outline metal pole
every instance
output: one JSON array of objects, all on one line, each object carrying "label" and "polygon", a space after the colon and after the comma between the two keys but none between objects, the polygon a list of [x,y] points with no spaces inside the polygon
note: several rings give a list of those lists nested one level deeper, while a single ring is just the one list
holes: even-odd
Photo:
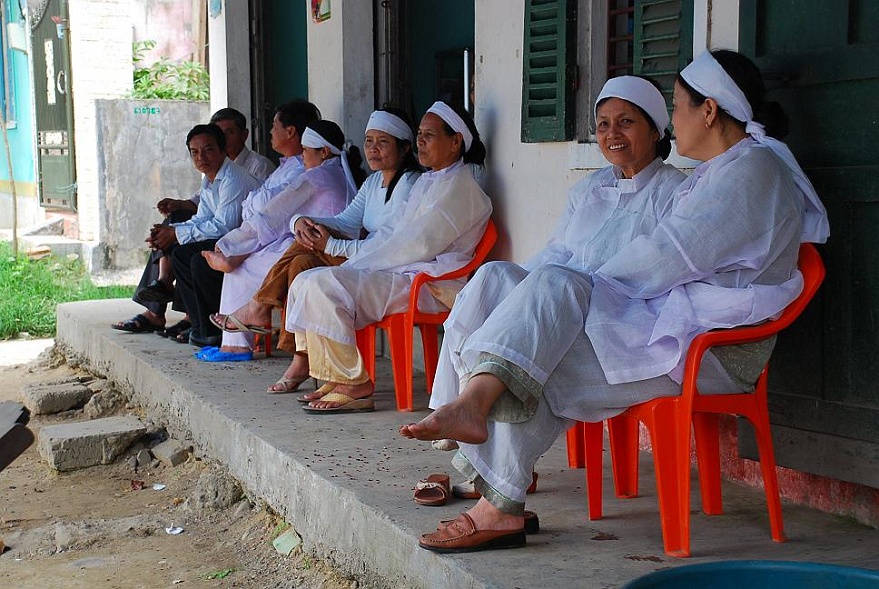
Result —
[{"label": "metal pole", "polygon": [[17,198],[11,153],[6,124],[5,113],[0,112],[0,129],[2,129],[2,137],[5,150],[5,154],[7,162],[10,185],[11,189],[12,207],[12,241],[13,255],[17,257],[18,253],[18,211]]},{"label": "metal pole", "polygon": [[469,48],[464,48],[463,54],[464,64],[464,100],[463,102],[465,110],[471,111],[470,94],[470,60],[469,58],[470,52]]}]

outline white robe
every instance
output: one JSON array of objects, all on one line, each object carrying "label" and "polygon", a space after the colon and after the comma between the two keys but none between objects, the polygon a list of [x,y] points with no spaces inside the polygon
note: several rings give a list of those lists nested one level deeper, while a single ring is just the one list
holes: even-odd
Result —
[{"label": "white robe", "polygon": [[[224,276],[220,305],[220,313],[232,313],[249,301],[260,287],[267,273],[293,242],[294,238],[289,229],[289,219],[295,213],[320,216],[338,213],[345,208],[347,196],[347,181],[339,158],[331,158],[319,166],[306,170],[284,189],[271,198],[258,200],[249,207],[249,216],[237,230],[228,234],[216,244],[225,255],[248,255],[243,263]],[[230,346],[252,347],[253,334],[223,332],[223,345]]]},{"label": "white robe", "polygon": [[[635,237],[589,276],[578,272],[567,278],[559,266],[544,266],[539,280],[524,278],[498,305],[487,322],[463,342],[441,370],[455,364],[454,378],[443,375],[444,386],[455,385],[472,369],[486,342],[503,342],[507,350],[487,350],[519,365],[542,386],[543,397],[534,416],[524,423],[489,422],[489,441],[480,445],[461,444],[461,453],[486,481],[514,501],[524,501],[524,491],[530,482],[530,468],[573,420],[596,421],[619,413],[629,406],[658,396],[680,394],[674,379],[691,337],[713,328],[769,319],[797,296],[803,283],[796,265],[805,201],[785,165],[772,152],[747,138],[724,153],[700,165],[675,192],[672,209],[650,234]],[[524,341],[536,331],[546,333],[550,325],[528,325],[518,338],[514,329],[497,329],[512,305],[526,317],[528,304],[537,321],[560,310],[555,336],[544,340],[535,354],[533,342]],[[707,376],[722,380],[725,374],[713,356],[708,356]],[[451,399],[457,392],[442,391],[442,398]],[[456,304],[454,314],[467,312]],[[466,291],[458,299],[462,308]],[[536,428],[544,434],[528,435]],[[455,326],[451,316],[446,326]],[[548,301],[545,292],[555,293]]]},{"label": "white robe", "polygon": [[[414,276],[421,271],[437,276],[463,266],[471,260],[475,248],[483,234],[492,209],[490,200],[476,183],[467,166],[461,160],[449,168],[424,174],[416,181],[402,215],[396,224],[383,226],[364,244],[354,256],[338,267],[315,268],[298,275],[288,294],[286,330],[292,332],[310,332],[347,345],[355,345],[355,331],[392,313],[402,312],[407,308],[410,288]],[[424,289],[418,307],[426,311],[440,310],[445,307]],[[460,288],[461,281],[454,281],[446,286]]]},{"label": "white robe", "polygon": [[[504,357],[522,368],[538,382],[545,383],[552,369],[569,348],[574,337],[583,331],[583,320],[549,315],[537,320],[536,314],[550,310],[548,303],[564,295],[561,288],[544,288],[532,311],[526,308],[528,301],[505,301],[511,292],[532,272],[546,266],[562,266],[571,270],[571,278],[581,275],[586,282],[591,274],[638,236],[652,233],[662,218],[669,214],[675,189],[687,176],[658,158],[631,179],[622,178],[618,169],[607,167],[588,176],[571,188],[565,213],[561,216],[547,245],[522,267],[506,262],[496,262],[483,266],[460,294],[446,324],[439,365],[430,402],[434,409],[454,399],[459,394],[459,381],[466,378],[476,363],[480,352],[487,352]],[[528,343],[508,344],[501,341],[505,325],[526,323],[532,331],[526,336],[519,336]],[[496,310],[495,323],[480,329]],[[561,338],[559,332],[563,327],[571,332],[565,340]],[[573,311],[581,304],[588,305],[588,293],[585,301],[578,298]],[[532,283],[538,287],[542,280],[532,276]],[[537,361],[538,355],[547,360]]]},{"label": "white robe", "polygon": [[[390,200],[386,201],[387,189],[382,187],[383,177],[382,172],[376,172],[370,175],[363,184],[355,197],[343,212],[333,217],[319,217],[312,220],[347,238],[330,237],[324,250],[328,255],[349,258],[353,257],[367,239],[387,224],[394,225],[402,215],[414,184],[420,175],[418,171],[409,171],[402,175],[394,188]],[[290,222],[290,231],[294,230],[296,221],[304,215],[298,214],[293,216]],[[361,234],[365,230],[368,236],[361,239]]]}]

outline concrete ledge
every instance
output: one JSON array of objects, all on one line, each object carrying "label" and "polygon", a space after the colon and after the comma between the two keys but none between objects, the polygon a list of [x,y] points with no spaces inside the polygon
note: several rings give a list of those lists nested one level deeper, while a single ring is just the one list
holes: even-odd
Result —
[{"label": "concrete ledge", "polygon": [[[741,558],[795,560],[873,567],[879,546],[879,533],[851,522],[798,507],[785,506],[785,521],[791,542],[775,545],[770,539],[763,492],[731,485],[724,488],[726,515],[710,518],[699,513],[698,484],[694,484],[693,558],[677,561],[664,555],[649,457],[642,456],[642,498],[624,501],[613,498],[609,467],[605,468],[604,519],[593,523],[587,520],[583,470],[567,469],[563,439],[558,442],[536,466],[540,476],[538,492],[527,503],[541,517],[541,533],[528,538],[528,549],[442,556],[417,548],[417,535],[434,529],[439,519],[449,519],[472,503],[454,500],[444,507],[419,507],[412,500],[412,489],[419,479],[433,472],[446,472],[459,481],[448,462],[452,455],[397,437],[398,425],[420,418],[421,413],[402,414],[395,411],[389,363],[380,361],[375,414],[306,415],[292,395],[268,395],[263,391],[282,373],[288,359],[273,358],[234,364],[208,364],[191,358],[192,349],[149,334],[130,334],[109,329],[111,323],[140,311],[130,300],[72,303],[59,306],[57,344],[73,363],[82,363],[131,391],[133,402],[146,410],[149,418],[164,425],[175,438],[193,445],[198,453],[223,462],[246,489],[284,516],[302,537],[304,550],[328,560],[365,587],[409,588],[568,587],[614,587],[660,568],[700,562]],[[416,401],[426,405],[426,395],[416,393]]]}]

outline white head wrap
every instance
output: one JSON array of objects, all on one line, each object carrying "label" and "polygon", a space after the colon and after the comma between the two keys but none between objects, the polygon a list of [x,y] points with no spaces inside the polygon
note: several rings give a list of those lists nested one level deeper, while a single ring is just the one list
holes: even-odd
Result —
[{"label": "white head wrap", "polygon": [[366,130],[375,130],[384,132],[399,139],[411,142],[415,139],[411,127],[399,117],[386,111],[377,110],[372,113],[366,126]]},{"label": "white head wrap", "polygon": [[745,130],[753,139],[769,148],[788,166],[798,187],[804,195],[805,201],[802,235],[802,241],[824,243],[829,236],[829,225],[825,208],[810,182],[785,143],[767,135],[762,124],[753,120],[753,109],[742,91],[708,50],[694,59],[692,63],[681,71],[681,77],[697,92],[716,101],[719,107],[735,119],[746,124]]},{"label": "white head wrap", "polygon": [[351,202],[357,194],[357,187],[352,174],[348,161],[346,152],[340,149],[332,144],[316,131],[309,126],[305,130],[302,134],[301,139],[301,145],[308,148],[319,149],[324,147],[328,148],[331,153],[340,157],[343,170],[345,175],[347,187],[347,202]]},{"label": "white head wrap", "polygon": [[468,127],[462,118],[447,104],[441,101],[436,101],[426,112],[432,113],[438,116],[444,121],[456,132],[462,134],[465,150],[465,152],[469,150],[473,140],[473,137]]},{"label": "white head wrap", "polygon": [[647,80],[634,76],[621,76],[608,79],[595,102],[594,113],[597,119],[597,110],[599,102],[607,98],[619,98],[637,105],[647,113],[655,125],[662,138],[669,123],[669,116],[665,100],[660,91]]}]

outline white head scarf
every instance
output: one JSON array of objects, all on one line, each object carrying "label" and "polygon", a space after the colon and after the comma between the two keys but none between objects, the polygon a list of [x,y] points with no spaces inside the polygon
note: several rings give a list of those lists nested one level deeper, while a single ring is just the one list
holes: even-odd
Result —
[{"label": "white head scarf", "polygon": [[670,121],[665,100],[660,91],[647,80],[634,76],[620,76],[609,79],[604,85],[595,103],[594,114],[597,119],[598,103],[607,98],[617,98],[625,100],[642,108],[651,118],[662,138]]},{"label": "white head scarf", "polygon": [[302,133],[301,140],[301,145],[308,148],[319,149],[324,147],[328,148],[331,153],[340,157],[343,170],[345,175],[347,188],[347,202],[351,202],[357,194],[357,187],[352,174],[348,161],[346,152],[332,144],[310,126]]},{"label": "white head scarf", "polygon": [[366,130],[375,130],[385,132],[396,138],[411,142],[415,139],[411,127],[399,117],[386,111],[377,110],[372,113],[366,126]]},{"label": "white head scarf", "polygon": [[469,150],[473,140],[472,134],[464,121],[449,105],[442,101],[436,101],[426,112],[432,113],[438,116],[444,121],[457,133],[461,133],[464,142],[465,152]]},{"label": "white head scarf", "polygon": [[829,236],[829,226],[826,211],[815,190],[786,144],[767,135],[764,126],[753,119],[753,109],[742,91],[708,50],[694,59],[692,63],[682,70],[680,75],[692,88],[704,96],[714,99],[720,107],[735,119],[746,124],[745,130],[753,139],[769,148],[788,166],[798,187],[804,195],[805,207],[803,220],[802,241],[824,243]]}]

